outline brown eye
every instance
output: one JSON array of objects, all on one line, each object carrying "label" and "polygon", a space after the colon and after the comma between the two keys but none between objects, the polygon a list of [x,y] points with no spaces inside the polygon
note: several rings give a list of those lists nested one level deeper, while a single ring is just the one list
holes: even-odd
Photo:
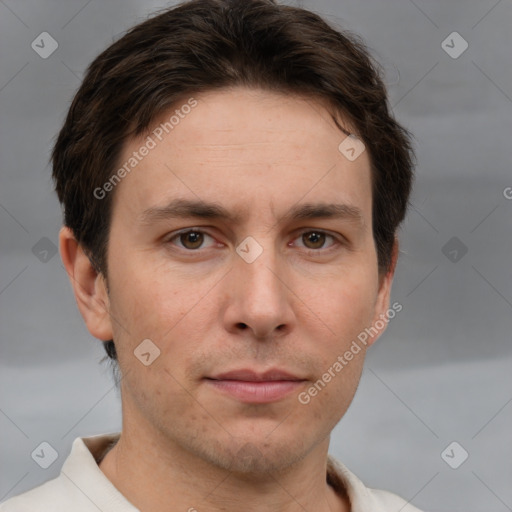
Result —
[{"label": "brown eye", "polygon": [[204,234],[200,232],[189,231],[179,235],[179,239],[182,245],[187,249],[197,249],[203,244],[204,240]]},{"label": "brown eye", "polygon": [[322,232],[313,231],[302,234],[302,240],[305,246],[311,249],[319,249],[323,247],[325,243],[326,239],[326,234]]}]

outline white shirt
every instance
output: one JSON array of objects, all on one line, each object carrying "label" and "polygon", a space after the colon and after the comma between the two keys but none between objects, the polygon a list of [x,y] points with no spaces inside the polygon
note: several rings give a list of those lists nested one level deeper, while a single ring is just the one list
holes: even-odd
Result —
[{"label": "white shirt", "polygon": [[[135,512],[139,511],[116,488],[99,468],[98,463],[119,437],[118,433],[82,438],[76,438],[73,443],[71,453],[65,461],[59,476],[22,494],[9,499],[0,505],[0,512],[99,512]],[[338,493],[346,492],[351,504],[351,512],[421,512],[401,498],[389,492],[367,488],[363,483],[342,464],[329,457],[328,462],[327,480]]]}]

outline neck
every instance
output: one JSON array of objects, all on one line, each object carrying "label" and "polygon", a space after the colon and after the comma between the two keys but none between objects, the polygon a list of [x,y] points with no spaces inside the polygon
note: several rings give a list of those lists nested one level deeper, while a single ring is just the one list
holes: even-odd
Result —
[{"label": "neck", "polygon": [[[252,512],[300,512],[307,510],[346,512],[350,510],[348,498],[336,493],[326,482],[328,438],[315,447],[305,458],[285,470],[266,474],[236,473],[217,467],[182,449],[171,441],[139,432],[131,426],[123,425],[123,432],[119,441],[107,454],[100,464],[100,469],[120,492],[135,506],[145,512],[221,511],[226,512],[245,510]],[[140,439],[148,440],[141,443]]]}]

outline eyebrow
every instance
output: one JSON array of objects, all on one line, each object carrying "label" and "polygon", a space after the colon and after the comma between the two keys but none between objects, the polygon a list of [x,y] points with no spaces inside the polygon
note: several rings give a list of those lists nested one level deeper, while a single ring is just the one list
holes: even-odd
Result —
[{"label": "eyebrow", "polygon": [[[187,218],[210,219],[228,221],[239,223],[243,217],[240,212],[231,212],[219,204],[198,200],[174,199],[164,206],[153,206],[143,211],[139,218],[140,223],[144,225],[175,218]],[[352,220],[364,225],[364,217],[362,212],[358,207],[346,204],[326,203],[303,203],[294,206],[279,219],[280,222],[298,220],[325,219],[330,218]]]}]

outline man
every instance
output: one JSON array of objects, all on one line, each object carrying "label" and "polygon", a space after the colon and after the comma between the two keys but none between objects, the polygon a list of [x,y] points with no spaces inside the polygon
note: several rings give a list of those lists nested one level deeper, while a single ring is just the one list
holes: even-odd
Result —
[{"label": "man", "polygon": [[74,100],[53,151],[53,177],[65,213],[59,248],[81,313],[91,334],[104,342],[121,387],[123,418],[122,433],[76,439],[59,477],[3,504],[1,511],[250,511],[413,511],[417,509],[391,493],[369,489],[345,467],[328,456],[330,433],[350,405],[361,375],[366,349],[378,338],[399,305],[390,305],[390,291],[398,253],[397,228],[404,217],[412,180],[413,155],[409,133],[392,118],[378,69],[357,37],[339,33],[311,12],[262,0],[196,0],[167,10],[139,25],[94,59]]}]

